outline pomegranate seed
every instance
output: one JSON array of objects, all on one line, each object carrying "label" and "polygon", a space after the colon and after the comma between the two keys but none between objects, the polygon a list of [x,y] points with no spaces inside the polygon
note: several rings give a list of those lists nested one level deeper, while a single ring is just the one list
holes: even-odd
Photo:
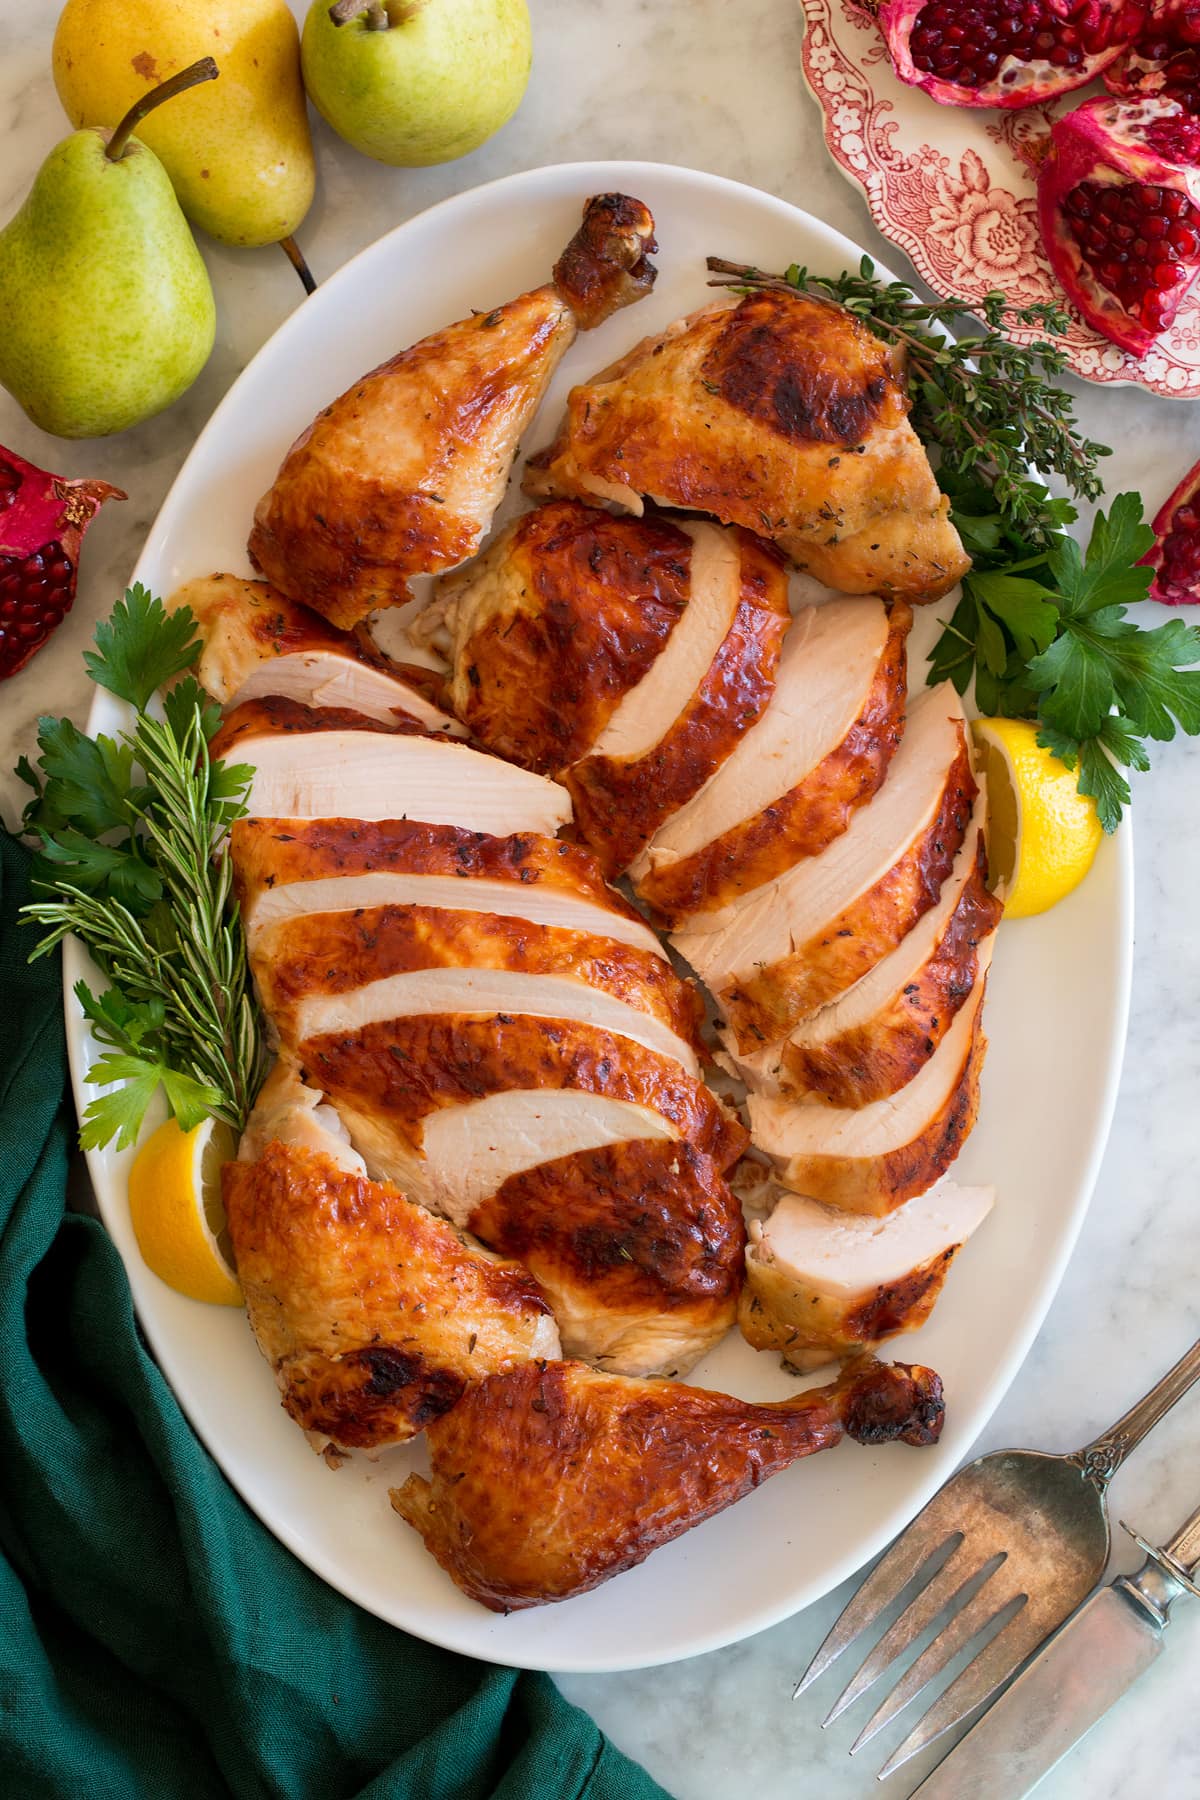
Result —
[{"label": "pomegranate seed", "polygon": [[1078,70],[1089,56],[1102,52],[1113,42],[1113,8],[1101,9],[1098,17],[1090,0],[1066,7],[1053,5],[1052,0],[991,0],[987,6],[962,6],[958,0],[928,0],[912,25],[908,49],[916,68],[965,88],[978,89],[990,83],[1004,61],[1047,65],[1060,70]]},{"label": "pomegranate seed", "polygon": [[1124,308],[1152,330],[1158,330],[1173,313],[1166,297],[1188,279],[1187,260],[1200,257],[1200,211],[1183,193],[1142,183],[1117,185],[1086,182],[1070,192],[1063,205],[1066,223],[1096,280],[1119,300]]}]

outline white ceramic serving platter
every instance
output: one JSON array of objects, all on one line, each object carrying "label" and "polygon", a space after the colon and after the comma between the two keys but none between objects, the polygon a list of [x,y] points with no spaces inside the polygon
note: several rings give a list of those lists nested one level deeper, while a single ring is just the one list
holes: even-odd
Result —
[{"label": "white ceramic serving platter", "polygon": [[[870,0],[799,0],[807,25],[801,56],[806,82],[822,110],[826,145],[837,167],[863,195],[878,229],[907,255],[922,278],[938,294],[977,302],[990,290],[1004,290],[1013,306],[1064,299],[1041,242],[1036,215],[1036,173],[1053,119],[1104,89],[1100,80],[1045,105],[1012,110],[945,106],[895,76]],[[1200,397],[1200,285],[1185,298],[1172,325],[1141,359],[1118,348],[1072,312],[1070,329],[1059,342],[1073,371],[1097,384],[1135,384],[1175,399]],[[1010,323],[1006,333],[1019,343],[1045,334]]]},{"label": "white ceramic serving platter", "polygon": [[[764,1628],[817,1599],[880,1551],[962,1459],[1017,1372],[1058,1285],[1088,1202],[1110,1121],[1125,1029],[1132,939],[1131,845],[1128,829],[1103,846],[1090,879],[1049,917],[1002,927],[986,1017],[991,1041],[979,1125],[956,1169],[963,1179],[997,1185],[996,1212],[958,1260],[932,1323],[896,1346],[903,1359],[927,1361],[943,1374],[948,1400],[946,1432],[937,1450],[844,1446],[796,1465],[729,1510],[589,1596],[501,1618],[463,1598],[388,1505],[387,1489],[425,1461],[419,1445],[329,1470],[286,1416],[241,1312],[198,1305],[170,1291],[139,1261],[125,1199],[129,1153],[94,1153],[89,1161],[103,1219],[124,1258],[143,1329],[188,1417],[237,1490],[274,1533],[324,1579],[369,1610],[426,1639],[485,1659],[553,1670],[601,1671],[656,1664],[710,1650]],[[163,595],[184,579],[219,568],[243,570],[250,513],[296,433],[364,370],[470,308],[486,309],[545,279],[590,193],[619,188],[643,198],[658,220],[660,277],[654,295],[577,342],[559,373],[527,448],[548,439],[570,383],[606,364],[640,336],[704,301],[706,252],[775,267],[795,260],[831,274],[858,263],[857,247],[783,201],[700,172],[644,163],[584,163],[527,172],[456,197],[397,228],[344,267],[297,310],[236,382],[196,444],[151,530],[135,576]],[[797,1382],[733,1335],[695,1373],[696,1382],[764,1400],[797,1392]],[[67,1003],[72,1066],[80,1106],[93,1096],[85,1078],[94,1050],[71,998]],[[111,730],[122,723],[116,703],[99,695],[90,727]],[[67,988],[87,968],[75,945],[67,948]],[[925,639],[936,629],[936,608],[921,620]]]}]

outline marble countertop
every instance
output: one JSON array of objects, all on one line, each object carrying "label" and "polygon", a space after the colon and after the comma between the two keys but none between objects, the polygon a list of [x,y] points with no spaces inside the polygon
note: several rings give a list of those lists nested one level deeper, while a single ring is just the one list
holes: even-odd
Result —
[{"label": "marble countertop", "polygon": [[[754,184],[815,213],[903,271],[905,260],[874,233],[862,201],[830,164],[800,70],[801,20],[794,0],[610,0],[602,7],[571,0],[532,0],[536,47],[533,83],[518,116],[490,145],[458,164],[421,171],[389,170],[358,157],[317,122],[318,194],[300,237],[318,279],[403,218],[448,195],[507,172],[575,158],[637,157],[695,166]],[[1156,747],[1154,776],[1137,782],[1137,928],[1133,1004],[1125,1069],[1109,1149],[1076,1255],[1035,1347],[978,1448],[1012,1444],[1071,1449],[1111,1421],[1190,1344],[1200,1325],[1200,1238],[1196,1230],[1200,1057],[1200,742]],[[563,1678],[561,1686],[679,1799],[848,1800],[912,1790],[908,1770],[879,1791],[873,1754],[848,1761],[861,1707],[823,1734],[818,1725],[837,1688],[832,1675],[793,1705],[790,1690],[849,1593],[847,1588],[777,1628],[719,1653],[639,1674]],[[89,536],[79,597],[71,620],[23,674],[0,690],[0,796],[10,822],[19,808],[19,786],[8,773],[19,751],[31,749],[38,712],[85,714],[90,693],[79,655],[134,564],[143,537],[196,434],[231,381],[300,299],[294,275],[278,251],[236,252],[204,242],[220,309],[216,349],[197,385],[167,413],[113,440],[68,445],[40,434],[0,391],[0,440],[54,469],[109,478],[129,490],[128,504],[107,508]],[[1183,1800],[1200,1795],[1200,1732],[1195,1703],[1200,1607],[1179,1606],[1167,1654],[1139,1688],[1042,1787],[1048,1800]],[[48,72],[54,8],[0,0],[0,221],[15,211],[44,155],[66,130]],[[1079,388],[1079,415],[1088,435],[1118,447],[1107,470],[1110,488],[1138,487],[1153,509],[1200,452],[1200,408],[1127,390]],[[1111,1512],[1160,1542],[1200,1500],[1200,1392],[1181,1404],[1113,1484]],[[1113,1573],[1141,1559],[1118,1531]],[[878,1741],[886,1752],[904,1735],[898,1725]]]}]

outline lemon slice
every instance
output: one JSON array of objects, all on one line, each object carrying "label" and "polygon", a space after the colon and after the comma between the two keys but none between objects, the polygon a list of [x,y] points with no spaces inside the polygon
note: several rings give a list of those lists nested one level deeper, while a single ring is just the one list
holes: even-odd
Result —
[{"label": "lemon slice", "polygon": [[158,1128],[139,1150],[129,1174],[130,1216],[141,1253],[148,1267],[173,1289],[195,1300],[224,1305],[241,1305],[243,1297],[233,1263],[221,1198],[220,1167],[235,1156],[235,1137],[226,1123],[210,1118],[186,1134],[173,1117]]},{"label": "lemon slice", "polygon": [[1077,792],[1077,775],[1037,742],[1036,722],[998,718],[975,720],[973,730],[977,760],[987,782],[990,885],[1005,898],[1005,916],[1014,919],[1048,911],[1078,886],[1090,869],[1103,834],[1094,800]]}]

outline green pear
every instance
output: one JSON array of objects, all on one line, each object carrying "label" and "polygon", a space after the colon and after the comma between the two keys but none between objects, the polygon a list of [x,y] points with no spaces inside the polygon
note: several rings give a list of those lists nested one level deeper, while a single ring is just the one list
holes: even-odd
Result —
[{"label": "green pear", "polygon": [[92,128],[76,131],[49,153],[21,209],[0,233],[0,380],[39,427],[58,436],[80,439],[119,431],[166,408],[191,385],[209,357],[215,334],[215,305],[209,277],[165,170],[152,151],[130,134],[137,113],[217,71],[210,59],[201,75],[190,69],[138,103],[113,132]]},{"label": "green pear", "polygon": [[336,132],[360,151],[386,164],[414,166],[447,162],[473,151],[502,126],[517,109],[528,83],[531,61],[531,29],[527,0],[338,0],[313,0],[302,34],[302,71],[310,99]]}]

